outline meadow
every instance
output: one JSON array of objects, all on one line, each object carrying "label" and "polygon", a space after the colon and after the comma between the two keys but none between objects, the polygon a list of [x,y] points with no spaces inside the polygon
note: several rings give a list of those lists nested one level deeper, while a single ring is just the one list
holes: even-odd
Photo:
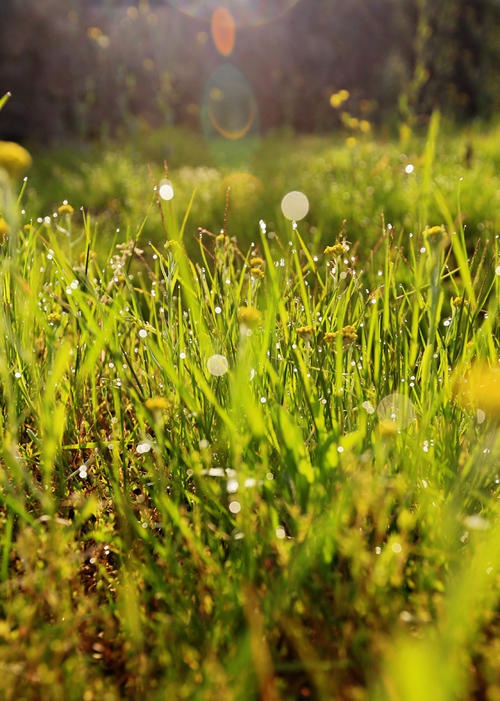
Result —
[{"label": "meadow", "polygon": [[[0,666],[3,698],[67,700],[172,699],[398,701],[500,700],[500,530],[500,423],[499,311],[500,285],[498,129],[439,135],[437,116],[424,137],[345,139],[269,134],[256,149],[251,173],[231,182],[229,165],[213,167],[204,142],[184,133],[170,134],[171,150],[160,153],[166,135],[151,134],[119,147],[38,151],[26,182],[3,182],[0,329]],[[307,193],[311,211],[302,221],[289,221],[279,208],[284,193],[296,189]],[[163,199],[158,185],[168,175],[174,199]]]}]

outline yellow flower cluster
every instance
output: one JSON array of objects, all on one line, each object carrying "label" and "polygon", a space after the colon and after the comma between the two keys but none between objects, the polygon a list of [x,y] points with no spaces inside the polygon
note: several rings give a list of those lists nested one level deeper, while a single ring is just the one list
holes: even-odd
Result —
[{"label": "yellow flower cluster", "polygon": [[458,296],[451,299],[451,305],[452,309],[456,311],[462,307],[469,307],[469,302],[468,300],[463,298],[463,297]]},{"label": "yellow flower cluster", "polygon": [[249,262],[250,266],[250,273],[252,277],[257,278],[263,278],[265,275],[263,268],[265,261],[260,257],[256,256],[251,258]]},{"label": "yellow flower cluster", "polygon": [[324,250],[324,254],[333,258],[338,258],[346,255],[348,251],[348,247],[344,244],[339,242],[331,246],[327,246]]},{"label": "yellow flower cluster", "polygon": [[351,325],[346,325],[341,331],[333,332],[329,332],[324,335],[324,341],[329,344],[334,344],[340,335],[342,338],[343,346],[347,347],[351,345],[357,341],[358,335],[355,327]]},{"label": "yellow flower cluster", "polygon": [[8,176],[14,179],[19,177],[32,165],[32,159],[28,151],[17,143],[8,141],[0,141],[0,168],[7,172]]},{"label": "yellow flower cluster", "polygon": [[296,331],[298,336],[306,340],[310,339],[312,335],[314,330],[313,326],[309,325],[305,326],[297,327]]},{"label": "yellow flower cluster", "polygon": [[330,96],[330,104],[334,109],[338,109],[341,105],[349,99],[350,94],[347,90],[343,89],[335,93]]}]

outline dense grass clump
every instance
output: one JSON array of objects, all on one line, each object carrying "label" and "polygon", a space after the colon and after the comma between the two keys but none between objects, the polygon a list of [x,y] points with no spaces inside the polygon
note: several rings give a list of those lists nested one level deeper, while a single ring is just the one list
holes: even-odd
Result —
[{"label": "dense grass clump", "polygon": [[162,236],[150,243],[142,231],[104,244],[92,217],[63,204],[54,217],[36,222],[26,210],[22,227],[7,221],[0,263],[0,437],[0,666],[5,699],[364,699],[397,700],[498,698],[500,434],[499,321],[500,263],[497,236],[468,251],[463,228],[441,199],[442,219],[405,234],[402,227],[380,225],[378,238],[368,250],[336,234],[320,245],[300,223],[251,221],[257,232],[252,243],[244,247],[226,222],[220,231],[199,230],[197,257],[187,255],[185,241],[188,216],[178,220],[172,203],[154,199]]}]

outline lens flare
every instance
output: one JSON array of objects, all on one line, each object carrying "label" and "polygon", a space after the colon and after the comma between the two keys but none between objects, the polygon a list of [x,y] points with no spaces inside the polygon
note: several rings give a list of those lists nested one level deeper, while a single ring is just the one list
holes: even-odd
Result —
[{"label": "lens flare", "polygon": [[220,54],[224,56],[229,56],[233,50],[235,42],[235,30],[236,28],[234,19],[230,11],[225,6],[219,6],[214,12],[211,19],[211,31],[213,40],[216,47]]},{"label": "lens flare", "polygon": [[222,3],[218,0],[170,0],[171,5],[184,14],[202,20],[210,21],[215,11],[222,6],[231,14],[234,21],[235,27],[258,26],[276,20],[297,4],[299,0],[227,0]]},{"label": "lens flare", "polygon": [[219,135],[230,140],[239,140],[251,132],[255,126],[257,114],[257,106],[253,90],[250,84],[243,74],[235,67],[230,64],[225,64],[216,69],[209,81],[206,92],[202,112],[202,122],[206,136]]},{"label": "lens flare", "polygon": [[381,400],[377,407],[377,415],[381,423],[393,426],[395,431],[403,430],[416,420],[416,412],[413,404],[409,398],[399,393],[392,393]]},{"label": "lens flare", "polygon": [[245,210],[257,204],[263,192],[263,184],[258,178],[249,173],[243,172],[234,172],[224,178],[221,185],[222,194],[226,193],[229,188],[230,195],[230,206],[233,211]]}]

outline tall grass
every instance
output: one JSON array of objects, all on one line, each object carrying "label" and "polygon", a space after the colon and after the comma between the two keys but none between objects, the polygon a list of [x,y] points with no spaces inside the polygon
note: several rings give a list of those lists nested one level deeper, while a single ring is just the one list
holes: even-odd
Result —
[{"label": "tall grass", "polygon": [[498,306],[500,287],[498,237],[468,252],[453,208],[440,198],[443,226],[422,227],[411,234],[383,225],[370,252],[333,235],[327,246],[311,241],[306,227],[276,220],[273,232],[262,220],[252,244],[241,248],[227,222],[219,234],[200,230],[196,259],[186,254],[186,214],[155,198],[163,237],[150,244],[139,227],[132,238],[103,243],[92,218],[63,205],[55,218],[29,222],[17,233],[15,248],[4,242],[1,262],[0,357],[1,453],[0,476],[0,666],[6,699],[193,699],[442,699],[495,698],[500,692],[497,642],[500,551],[498,528],[500,417]]}]

